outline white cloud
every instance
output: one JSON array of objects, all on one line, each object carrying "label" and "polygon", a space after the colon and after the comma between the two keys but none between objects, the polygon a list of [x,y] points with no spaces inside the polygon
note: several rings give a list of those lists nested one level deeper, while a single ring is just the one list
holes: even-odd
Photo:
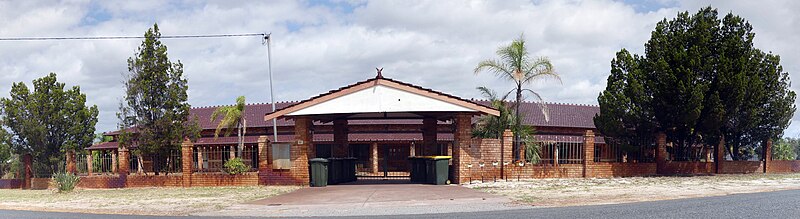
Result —
[{"label": "white cloud", "polygon": [[[548,82],[534,84],[532,88],[540,92],[546,101],[595,104],[597,95],[604,87],[614,53],[623,47],[640,54],[656,22],[673,17],[679,11],[687,10],[691,12],[710,4],[724,13],[731,11],[746,18],[755,26],[756,44],[759,48],[782,55],[785,70],[797,76],[800,67],[795,61],[800,53],[798,26],[800,19],[794,12],[800,8],[796,1],[751,2],[747,1],[697,2],[691,1],[641,3],[668,7],[643,10],[641,5],[612,1],[475,1],[334,1],[330,3],[295,1],[175,2],[153,1],[118,1],[54,3],[29,1],[0,1],[0,36],[35,36],[140,35],[157,21],[164,35],[181,34],[252,33],[272,32],[276,97],[280,100],[299,100],[374,76],[374,67],[385,67],[385,76],[465,97],[479,97],[475,87],[488,86],[501,92],[510,89],[510,85],[488,73],[473,75],[472,70],[478,61],[495,57],[494,50],[524,32],[532,54],[551,58],[562,78],[563,84]],[[114,129],[117,104],[122,95],[121,77],[126,71],[126,59],[133,55],[139,41],[114,41],[0,42],[0,96],[7,96],[12,82],[29,81],[50,72],[58,72],[60,80],[72,85],[80,85],[87,94],[90,103],[99,105],[101,112],[98,132]],[[184,63],[190,87],[190,103],[196,106],[227,104],[242,94],[251,102],[268,102],[266,49],[256,37],[223,39],[164,40],[172,60]],[[800,126],[794,126],[786,133],[800,135]]]}]

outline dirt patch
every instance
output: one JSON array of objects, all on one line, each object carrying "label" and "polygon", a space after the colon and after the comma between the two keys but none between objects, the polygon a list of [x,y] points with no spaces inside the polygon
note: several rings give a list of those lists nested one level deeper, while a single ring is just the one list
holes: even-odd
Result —
[{"label": "dirt patch", "polygon": [[166,215],[186,215],[193,213],[219,210],[232,205],[265,198],[293,191],[299,188],[294,186],[254,186],[250,187],[202,187],[180,188],[140,188],[118,189],[80,189],[70,193],[57,193],[53,190],[1,190],[0,195],[0,209],[79,212],[90,213],[115,214]]},{"label": "dirt patch", "polygon": [[484,191],[505,196],[510,198],[518,203],[539,206],[570,206],[608,204],[688,198],[771,191],[793,189],[800,189],[800,174],[749,174],[745,175],[725,175],[682,177],[642,177],[599,179],[546,179],[477,183],[464,186]]}]

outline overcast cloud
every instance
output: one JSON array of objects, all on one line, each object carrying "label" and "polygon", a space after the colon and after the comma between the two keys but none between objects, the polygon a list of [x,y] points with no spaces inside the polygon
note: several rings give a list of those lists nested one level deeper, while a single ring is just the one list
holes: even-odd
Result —
[{"label": "overcast cloud", "polygon": [[[611,58],[622,48],[641,54],[645,43],[658,20],[674,18],[679,11],[696,12],[700,7],[711,5],[723,14],[732,12],[750,20],[756,34],[755,43],[758,48],[781,55],[783,68],[795,79],[800,78],[800,30],[799,1],[680,1],[658,0],[628,1],[381,1],[333,0],[329,1],[63,1],[0,1],[0,37],[91,36],[140,36],[157,21],[163,35],[245,33],[271,32],[273,36],[273,57],[276,98],[280,100],[302,100],[314,95],[375,76],[375,67],[384,67],[384,76],[468,98],[480,98],[475,86],[487,86],[499,91],[510,90],[509,84],[489,74],[473,75],[472,70],[478,61],[495,57],[495,49],[524,33],[533,55],[550,57],[564,83],[548,82],[535,84],[531,87],[540,92],[546,101],[597,105],[596,97],[604,88]],[[0,42],[0,96],[7,97],[12,82],[27,82],[53,71],[69,86],[80,85],[90,104],[97,104],[101,110],[97,132],[113,130],[118,122],[115,116],[119,100],[123,96],[122,75],[127,72],[126,61],[134,52],[141,40],[116,40],[112,41],[76,41]],[[266,48],[258,37],[217,39],[163,40],[169,49],[170,59],[184,63],[189,85],[189,102],[194,106],[231,104],[238,95],[245,95],[249,102],[269,102]],[[800,133],[800,112],[785,135],[795,137]]]}]

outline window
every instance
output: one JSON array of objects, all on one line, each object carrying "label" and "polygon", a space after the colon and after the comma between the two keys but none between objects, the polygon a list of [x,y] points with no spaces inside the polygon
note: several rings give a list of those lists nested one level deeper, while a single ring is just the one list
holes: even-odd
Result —
[{"label": "window", "polygon": [[272,148],[273,169],[291,169],[290,152],[290,144],[286,143],[273,143],[271,148]]}]

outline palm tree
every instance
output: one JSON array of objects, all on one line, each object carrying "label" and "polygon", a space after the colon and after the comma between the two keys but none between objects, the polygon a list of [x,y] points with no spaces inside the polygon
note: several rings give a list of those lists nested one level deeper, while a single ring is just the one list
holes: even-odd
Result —
[{"label": "palm tree", "polygon": [[[523,34],[517,39],[512,41],[510,45],[499,48],[496,53],[500,56],[500,59],[492,59],[481,61],[474,70],[475,75],[485,70],[493,73],[501,78],[514,82],[516,87],[508,93],[516,92],[516,100],[514,105],[515,111],[515,130],[524,130],[521,124],[520,109],[520,104],[523,99],[523,93],[527,92],[531,94],[539,104],[546,121],[549,121],[549,115],[546,104],[544,104],[542,97],[535,91],[522,87],[540,79],[555,79],[561,82],[559,75],[554,71],[553,66],[547,57],[530,57],[526,47]],[[521,141],[519,131],[515,131],[513,147],[514,159],[519,160],[519,145]]]},{"label": "palm tree", "polygon": [[231,106],[220,106],[211,114],[211,123],[218,119],[218,117],[223,116],[216,128],[214,136],[217,139],[222,129],[225,129],[224,136],[230,136],[232,130],[237,129],[238,140],[237,157],[242,157],[242,150],[244,146],[244,136],[246,132],[245,106],[245,96],[239,96],[236,100],[236,104]]},{"label": "palm tree", "polygon": [[500,112],[499,116],[486,115],[479,118],[473,131],[473,137],[482,138],[491,138],[502,139],[502,133],[507,129],[511,129],[515,120],[515,116],[512,109],[506,104],[506,99],[508,94],[502,97],[500,97],[492,90],[486,87],[477,87],[483,96],[488,99],[492,107],[496,109]]}]

